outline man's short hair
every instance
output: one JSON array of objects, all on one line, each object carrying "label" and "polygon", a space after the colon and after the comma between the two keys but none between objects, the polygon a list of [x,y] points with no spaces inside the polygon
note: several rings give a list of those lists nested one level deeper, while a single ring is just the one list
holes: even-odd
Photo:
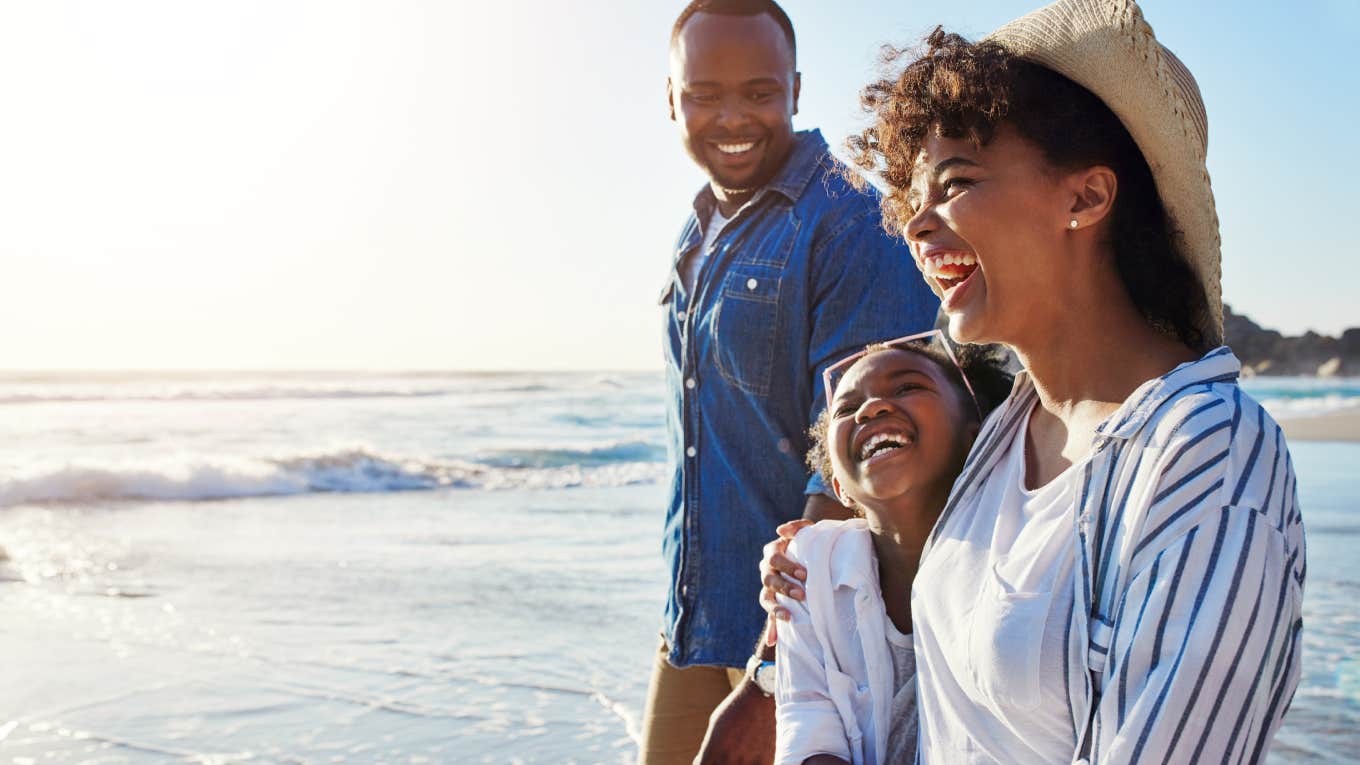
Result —
[{"label": "man's short hair", "polygon": [[792,22],[782,8],[772,0],[692,0],[680,14],[673,27],[671,38],[671,46],[675,45],[686,22],[697,13],[704,13],[728,16],[756,16],[764,14],[772,17],[784,32],[790,47],[790,52],[796,62],[796,42]]}]

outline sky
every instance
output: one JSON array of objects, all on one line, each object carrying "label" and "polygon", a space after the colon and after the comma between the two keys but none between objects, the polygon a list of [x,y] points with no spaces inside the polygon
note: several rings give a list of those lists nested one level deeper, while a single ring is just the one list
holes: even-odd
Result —
[{"label": "sky", "polygon": [[[669,269],[670,247],[704,178],[684,153],[665,108],[668,38],[682,2],[597,0],[470,2],[395,0],[121,0],[0,1],[0,369],[264,369],[653,370],[661,367],[661,316],[655,299]],[[1222,225],[1225,300],[1236,310],[1288,334],[1360,326],[1360,260],[1347,221],[1355,220],[1360,76],[1352,58],[1360,4],[1345,0],[1291,3],[1149,0],[1141,4],[1158,37],[1185,62],[1200,82],[1210,120],[1209,164]],[[1030,0],[786,1],[796,27],[803,88],[796,128],[820,127],[834,147],[863,123],[856,94],[875,74],[879,45],[915,43],[937,23],[975,38],[1039,5]]]}]

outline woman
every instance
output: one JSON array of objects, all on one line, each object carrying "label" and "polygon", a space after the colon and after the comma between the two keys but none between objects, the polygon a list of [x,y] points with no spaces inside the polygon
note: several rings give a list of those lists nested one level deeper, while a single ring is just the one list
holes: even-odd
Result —
[{"label": "woman", "polygon": [[[1155,38],[1136,5],[1126,0],[1063,0],[1007,25],[977,44],[937,30],[901,76],[872,84],[864,95],[877,123],[853,143],[860,165],[882,169],[885,219],[907,237],[924,276],[941,297],[956,342],[1005,342],[1025,365],[1009,398],[984,425],[923,554],[911,599],[923,762],[1261,762],[1298,683],[1304,548],[1291,462],[1279,427],[1235,384],[1240,364],[1222,343],[1217,220],[1205,165],[1206,121],[1194,78]],[[770,551],[765,564],[788,574],[798,568]],[[780,577],[766,576],[769,591],[788,593]]]},{"label": "woman", "polygon": [[940,513],[983,419],[1007,395],[1011,379],[997,356],[973,346],[956,361],[948,346],[919,342],[939,335],[939,330],[867,348],[828,369],[826,376],[827,409],[813,429],[809,463],[859,517],[849,521],[825,521],[798,533],[787,553],[816,574],[805,583],[807,603],[784,601],[795,618],[784,628],[777,652],[777,764],[897,763],[912,760],[916,749],[916,708],[909,591],[926,537]]}]

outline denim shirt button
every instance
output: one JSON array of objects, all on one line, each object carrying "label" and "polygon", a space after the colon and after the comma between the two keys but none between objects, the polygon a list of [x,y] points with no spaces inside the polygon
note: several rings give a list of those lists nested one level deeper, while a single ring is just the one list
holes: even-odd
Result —
[{"label": "denim shirt button", "polygon": [[679,310],[676,315],[678,320],[682,322],[686,320],[688,314],[683,310]]},{"label": "denim shirt button", "polygon": [[754,291],[758,285],[758,281],[754,278],[749,278],[746,283],[747,291]]},{"label": "denim shirt button", "polygon": [[696,387],[697,383],[695,379],[693,377],[685,379],[685,387],[692,390]]},{"label": "denim shirt button", "polygon": [[689,446],[686,450],[686,455],[692,458],[697,455],[697,451],[694,446]]}]

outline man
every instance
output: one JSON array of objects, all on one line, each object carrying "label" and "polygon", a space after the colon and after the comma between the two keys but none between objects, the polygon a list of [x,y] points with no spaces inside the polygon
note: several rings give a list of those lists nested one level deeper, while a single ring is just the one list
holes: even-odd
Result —
[{"label": "man", "polygon": [[[800,86],[793,29],[787,15],[772,0],[695,0],[682,12],[673,29],[667,90],[671,119],[678,125],[686,150],[709,178],[678,241],[671,275],[661,296],[667,330],[668,430],[673,473],[663,546],[671,576],[660,646],[643,721],[642,763],[691,763],[704,740],[709,716],[730,692],[734,724],[712,734],[705,752],[740,762],[744,754],[768,762],[773,752],[773,701],[753,682],[757,667],[744,671],[763,621],[756,564],[776,525],[795,518],[845,517],[847,512],[804,467],[808,428],[822,409],[821,369],[867,343],[931,328],[939,305],[918,274],[906,246],[883,232],[876,197],[851,187],[818,131],[793,131]],[[758,672],[767,685],[773,672]]]}]

